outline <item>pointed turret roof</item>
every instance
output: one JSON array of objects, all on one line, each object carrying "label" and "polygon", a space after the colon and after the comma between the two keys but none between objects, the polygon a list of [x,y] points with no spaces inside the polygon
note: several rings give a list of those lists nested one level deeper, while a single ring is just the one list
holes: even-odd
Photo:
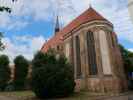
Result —
[{"label": "pointed turret roof", "polygon": [[55,36],[56,34],[56,33],[60,31],[59,18],[57,15],[55,26]]}]

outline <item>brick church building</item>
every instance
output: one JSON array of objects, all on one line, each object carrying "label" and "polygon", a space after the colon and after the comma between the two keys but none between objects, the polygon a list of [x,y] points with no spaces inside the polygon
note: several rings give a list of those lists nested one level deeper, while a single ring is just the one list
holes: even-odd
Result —
[{"label": "brick church building", "polygon": [[113,93],[117,92],[121,92],[127,89],[127,82],[124,73],[123,65],[121,55],[118,44],[117,37],[115,33],[113,28],[113,24],[102,16],[96,11],[91,7],[88,9],[83,13],[67,25],[67,26],[60,30],[59,26],[58,17],[57,20],[55,31],[55,35],[44,44],[41,50],[42,52],[46,52],[51,48],[55,49],[58,52],[63,54],[68,58],[69,62],[73,65],[75,81],[76,83],[76,90],[78,91],[82,90],[86,90],[94,92],[113,92]]}]

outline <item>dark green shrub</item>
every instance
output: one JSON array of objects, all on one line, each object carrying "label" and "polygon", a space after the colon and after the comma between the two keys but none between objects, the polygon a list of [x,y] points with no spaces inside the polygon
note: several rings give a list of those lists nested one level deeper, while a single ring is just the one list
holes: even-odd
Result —
[{"label": "dark green shrub", "polygon": [[120,50],[123,58],[124,68],[126,77],[128,80],[128,85],[129,89],[133,90],[133,82],[132,78],[133,66],[133,52],[130,51],[125,48],[121,45],[118,46],[120,46]]},{"label": "dark green shrub", "polygon": [[[72,67],[71,65],[67,63],[67,60],[63,57],[61,57],[58,59],[55,58],[55,55],[47,54],[43,54],[39,53],[34,57],[33,62],[33,66],[32,81],[32,88],[36,95],[40,98],[48,98],[63,97],[71,95],[73,93],[75,85],[73,72]],[[34,62],[36,62],[38,54],[41,54],[42,59],[39,60],[42,61],[41,67],[37,66],[36,67]]]},{"label": "dark green shrub", "polygon": [[15,90],[14,85],[14,84],[15,83],[11,82],[9,83],[8,83],[5,89],[5,91],[10,92],[10,91],[14,91]]},{"label": "dark green shrub", "polygon": [[133,52],[130,51],[125,48],[121,45],[120,44],[120,49],[123,59],[125,70],[128,74],[128,72],[133,72]]},{"label": "dark green shrub", "polygon": [[5,55],[1,55],[0,58],[0,91],[4,91],[4,90],[10,79],[10,73],[9,62],[9,58]]},{"label": "dark green shrub", "polygon": [[29,63],[23,56],[17,56],[14,60],[15,67],[15,71],[14,84],[15,90],[21,90],[25,89],[25,84],[27,77],[28,73]]}]

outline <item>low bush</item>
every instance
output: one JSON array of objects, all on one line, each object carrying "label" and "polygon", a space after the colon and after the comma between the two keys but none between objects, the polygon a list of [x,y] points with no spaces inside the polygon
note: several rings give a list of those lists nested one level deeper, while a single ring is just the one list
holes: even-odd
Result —
[{"label": "low bush", "polygon": [[5,91],[10,92],[15,91],[14,84],[15,83],[12,82],[8,83],[5,89]]},{"label": "low bush", "polygon": [[[32,81],[32,88],[35,93],[37,97],[42,98],[50,98],[63,97],[71,95],[73,93],[75,85],[73,72],[72,67],[67,61],[65,57],[61,57],[57,59],[56,60],[55,55],[38,53],[34,58],[33,61],[33,66]],[[37,66],[36,66],[35,62],[38,62],[36,61],[41,62],[41,67]],[[40,57],[38,60],[37,56]]]}]

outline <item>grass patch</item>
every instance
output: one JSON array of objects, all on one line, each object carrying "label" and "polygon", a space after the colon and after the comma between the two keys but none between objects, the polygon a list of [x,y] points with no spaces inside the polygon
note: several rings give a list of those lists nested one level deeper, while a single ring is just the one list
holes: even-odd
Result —
[{"label": "grass patch", "polygon": [[[31,91],[17,91],[15,92],[0,92],[0,96],[4,96],[8,97],[13,98],[16,100],[40,100],[36,98],[34,93]],[[52,99],[55,100],[87,100],[85,99],[89,97],[90,96],[86,93],[82,92],[80,93],[75,93],[69,97],[65,98],[58,99],[60,98],[56,99]],[[51,100],[50,98],[49,100]]]},{"label": "grass patch", "polygon": [[[84,92],[76,93],[75,93],[69,97],[64,98],[52,99],[48,99],[51,100],[89,100],[87,99],[92,100],[99,100],[100,97],[100,100],[104,100],[102,99],[113,97],[120,96],[120,95],[119,93],[119,95],[115,94],[115,95],[108,94],[104,95],[106,94],[96,93],[91,93],[83,91]],[[36,98],[34,93],[31,91],[17,91],[15,92],[0,92],[0,96],[5,96],[11,98],[15,98],[12,100],[40,100]],[[121,95],[125,95],[133,94],[133,92],[129,92],[125,93],[122,93]]]},{"label": "grass patch", "polygon": [[14,92],[0,92],[0,95],[3,96],[14,98],[17,100],[28,100],[30,98],[35,97],[35,94],[31,91],[16,91]]}]

